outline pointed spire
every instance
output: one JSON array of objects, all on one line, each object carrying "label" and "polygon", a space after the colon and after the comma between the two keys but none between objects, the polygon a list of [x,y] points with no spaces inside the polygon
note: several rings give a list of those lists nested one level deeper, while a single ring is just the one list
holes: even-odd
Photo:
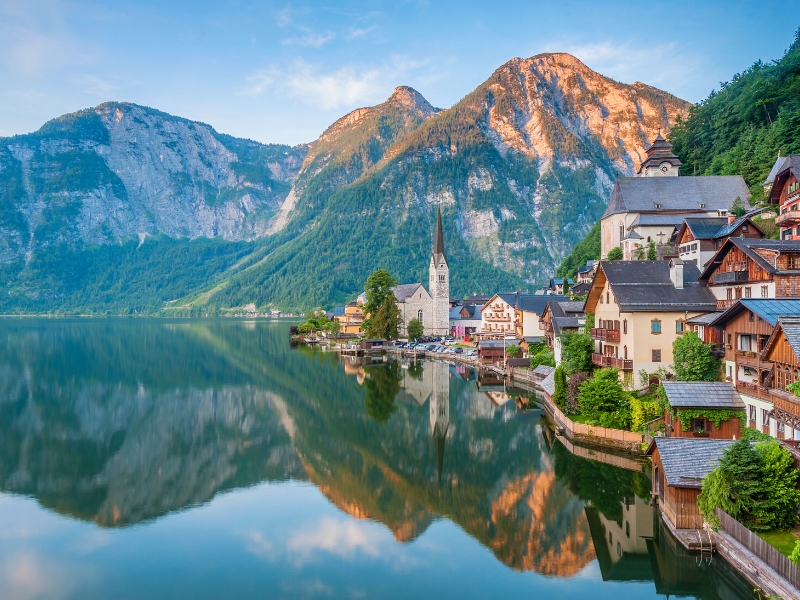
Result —
[{"label": "pointed spire", "polygon": [[436,256],[440,255],[445,256],[444,246],[442,226],[441,211],[441,206],[439,205],[437,212],[437,218],[436,229],[433,247],[433,255]]}]

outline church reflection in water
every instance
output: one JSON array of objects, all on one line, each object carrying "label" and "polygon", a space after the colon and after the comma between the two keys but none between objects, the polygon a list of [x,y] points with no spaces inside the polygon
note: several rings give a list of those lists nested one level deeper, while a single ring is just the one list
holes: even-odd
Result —
[{"label": "church reflection in water", "polygon": [[284,334],[259,326],[255,330],[212,322],[167,324],[131,323],[118,329],[100,324],[5,325],[0,364],[0,478],[1,490],[28,495],[48,509],[105,527],[125,527],[208,501],[218,493],[263,482],[310,481],[339,509],[354,517],[383,523],[402,544],[418,539],[436,519],[450,519],[511,569],[561,577],[575,576],[597,559],[603,579],[618,581],[653,581],[659,593],[689,593],[710,598],[740,580],[720,581],[718,563],[702,569],[659,527],[650,498],[649,475],[643,470],[627,470],[577,457],[556,440],[542,418],[522,417],[502,381],[438,361],[407,362],[384,359],[353,359],[309,349],[288,350]]}]

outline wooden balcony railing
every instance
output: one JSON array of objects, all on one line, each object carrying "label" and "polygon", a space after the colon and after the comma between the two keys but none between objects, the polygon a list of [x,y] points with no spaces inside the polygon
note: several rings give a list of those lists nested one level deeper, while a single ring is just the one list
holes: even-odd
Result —
[{"label": "wooden balcony railing", "polygon": [[613,367],[618,368],[624,371],[633,371],[633,361],[596,353],[592,353],[592,363],[601,367]]},{"label": "wooden balcony railing", "polygon": [[733,305],[737,300],[735,299],[727,299],[725,300],[717,300],[717,309],[726,309]]},{"label": "wooden balcony railing", "polygon": [[601,328],[591,328],[591,335],[592,339],[601,341],[610,342],[620,342],[620,331],[618,330]]},{"label": "wooden balcony railing", "polygon": [[771,368],[772,363],[768,361],[762,361],[760,357],[760,353],[752,351],[735,350],[734,357],[737,365],[760,368]]},{"label": "wooden balcony railing", "polygon": [[749,281],[749,273],[745,270],[733,270],[725,272],[716,272],[713,276],[713,284],[722,284],[743,283]]},{"label": "wooden balcony railing", "polygon": [[755,383],[749,383],[737,381],[736,386],[737,391],[750,397],[772,402],[772,396],[769,389],[766,388]]},{"label": "wooden balcony railing", "polygon": [[787,391],[774,388],[770,388],[771,397],[774,407],[796,416],[800,416],[800,398],[793,395]]},{"label": "wooden balcony railing", "polygon": [[800,210],[788,210],[779,215],[775,220],[775,225],[783,227],[791,227],[800,224]]}]

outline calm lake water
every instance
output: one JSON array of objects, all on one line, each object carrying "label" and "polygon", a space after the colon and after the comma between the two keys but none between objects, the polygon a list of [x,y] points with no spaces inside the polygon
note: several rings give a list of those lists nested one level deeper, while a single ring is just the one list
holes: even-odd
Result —
[{"label": "calm lake water", "polygon": [[538,413],[520,414],[498,382],[478,381],[474,371],[441,363],[341,361],[336,354],[289,347],[286,322],[119,320],[0,320],[0,596],[5,599],[408,598],[643,598],[678,595],[708,599],[752,598],[751,587],[720,559],[701,566],[660,527],[650,503],[649,475],[575,457],[555,438]]}]

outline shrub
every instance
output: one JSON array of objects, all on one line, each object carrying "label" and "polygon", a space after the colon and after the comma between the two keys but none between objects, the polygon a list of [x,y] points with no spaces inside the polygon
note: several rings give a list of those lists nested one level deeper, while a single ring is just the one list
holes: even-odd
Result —
[{"label": "shrub", "polygon": [[[594,424],[602,424],[601,419],[605,418],[606,423],[613,422],[618,424],[630,422],[630,411],[627,394],[620,383],[617,369],[608,368],[596,371],[594,377],[583,382],[579,388],[578,401],[581,414],[585,416]],[[615,416],[601,416],[604,414],[614,414]]]},{"label": "shrub", "polygon": [[579,404],[578,399],[580,386],[589,379],[589,375],[583,372],[577,372],[572,375],[567,383],[567,390],[565,406],[563,412],[567,415],[579,414]]},{"label": "shrub", "polygon": [[711,346],[703,343],[694,331],[687,331],[673,342],[673,355],[676,378],[680,381],[716,381],[719,370],[719,361],[711,354]]},{"label": "shrub", "polygon": [[552,399],[554,403],[559,409],[564,410],[566,402],[566,393],[567,387],[566,374],[562,366],[556,368],[554,375],[554,380],[555,384],[553,397]]},{"label": "shrub", "polygon": [[511,345],[506,348],[506,356],[510,358],[517,358],[521,355],[521,351],[518,345]]},{"label": "shrub", "polygon": [[657,401],[653,400],[649,400],[632,397],[629,400],[631,419],[631,431],[641,431],[646,423],[663,415],[663,409]]},{"label": "shrub", "polygon": [[611,261],[615,261],[623,259],[623,253],[620,247],[615,247],[608,251],[607,260]]}]

